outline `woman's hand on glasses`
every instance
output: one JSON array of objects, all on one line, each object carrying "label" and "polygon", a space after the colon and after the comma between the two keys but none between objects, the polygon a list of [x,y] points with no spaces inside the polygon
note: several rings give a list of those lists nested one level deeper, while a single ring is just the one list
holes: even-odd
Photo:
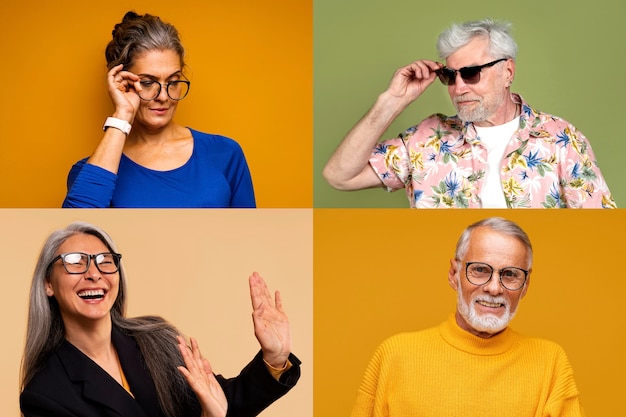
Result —
[{"label": "woman's hand on glasses", "polygon": [[132,123],[135,115],[140,104],[140,99],[137,93],[141,88],[139,77],[131,72],[123,70],[123,65],[121,64],[112,68],[107,75],[108,91],[115,108],[114,116]]}]

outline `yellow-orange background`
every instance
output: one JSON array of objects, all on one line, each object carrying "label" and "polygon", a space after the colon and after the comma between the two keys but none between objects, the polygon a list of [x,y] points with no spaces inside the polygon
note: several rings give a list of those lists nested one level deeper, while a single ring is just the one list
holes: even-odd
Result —
[{"label": "yellow-orange background", "polygon": [[268,417],[312,417],[312,213],[310,209],[284,210],[55,210],[0,210],[0,260],[4,299],[0,306],[0,315],[5,336],[0,351],[0,415],[6,417],[19,415],[18,398],[18,374],[24,343],[30,282],[39,251],[49,233],[76,220],[88,221],[101,227],[111,235],[123,256],[128,285],[128,316],[152,314],[160,315],[172,322],[183,333],[197,338],[203,353],[211,362],[215,372],[234,377],[259,349],[253,330],[247,277],[254,271],[259,272],[266,280],[271,291],[279,289],[291,324],[294,352],[302,361],[302,378],[290,393],[260,415]]},{"label": "yellow-orange background", "polygon": [[344,210],[316,209],[314,213],[314,319],[315,391],[314,406],[316,416],[348,416],[356,396],[357,389],[367,364],[377,345],[385,338],[399,332],[419,330],[438,325],[455,310],[456,298],[447,281],[448,268],[458,237],[466,226],[475,221],[495,214],[518,222],[532,238],[535,256],[530,286],[511,327],[526,334],[556,341],[564,347],[573,366],[582,401],[589,416],[614,416],[623,413],[624,375],[626,371],[626,329],[623,296],[626,290],[622,263],[626,257],[626,243],[623,238],[626,211],[500,211],[478,210],[457,211],[390,209]]},{"label": "yellow-orange background", "polygon": [[102,135],[102,123],[113,111],[106,91],[104,50],[113,28],[128,10],[156,15],[177,26],[187,53],[188,74],[192,84],[190,94],[179,106],[176,119],[180,124],[211,133],[221,134],[237,140],[242,146],[251,169],[259,207],[312,207],[312,1],[273,0],[212,1],[121,0],[84,2],[76,0],[55,1],[11,1],[1,5],[3,23],[0,27],[2,98],[0,102],[0,175],[3,185],[0,194],[0,207],[60,207],[64,197],[67,172],[76,161],[91,154]]}]

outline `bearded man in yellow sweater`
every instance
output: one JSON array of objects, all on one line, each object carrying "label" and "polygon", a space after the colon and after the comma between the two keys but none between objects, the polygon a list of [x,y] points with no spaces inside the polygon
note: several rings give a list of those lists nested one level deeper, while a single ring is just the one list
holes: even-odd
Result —
[{"label": "bearded man in yellow sweater", "polygon": [[383,342],[372,357],[360,386],[351,417],[549,417],[573,417],[584,416],[571,366],[563,349],[554,342],[524,336],[507,327],[529,287],[532,259],[532,248],[528,235],[516,224],[503,218],[489,218],[470,225],[463,233],[457,244],[455,258],[450,261],[449,284],[458,294],[456,313],[438,327],[417,332],[395,335]]}]

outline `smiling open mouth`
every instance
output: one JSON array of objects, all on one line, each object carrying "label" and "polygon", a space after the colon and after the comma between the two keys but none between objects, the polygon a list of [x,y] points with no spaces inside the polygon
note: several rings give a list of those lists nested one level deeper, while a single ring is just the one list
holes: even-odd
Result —
[{"label": "smiling open mouth", "polygon": [[78,293],[78,295],[81,299],[90,300],[97,299],[101,299],[103,298],[105,294],[104,290],[100,289],[101,290],[89,290],[83,291]]},{"label": "smiling open mouth", "polygon": [[504,307],[504,304],[502,303],[498,303],[490,302],[483,300],[478,300],[475,302],[483,306],[493,308]]}]

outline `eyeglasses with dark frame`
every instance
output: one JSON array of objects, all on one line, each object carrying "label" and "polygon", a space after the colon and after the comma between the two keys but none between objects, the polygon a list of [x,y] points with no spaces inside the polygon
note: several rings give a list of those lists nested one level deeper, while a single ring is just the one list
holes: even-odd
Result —
[{"label": "eyeglasses with dark frame", "polygon": [[54,263],[60,259],[67,273],[72,274],[81,274],[85,273],[89,270],[92,258],[95,262],[96,267],[102,274],[112,274],[119,271],[120,260],[122,255],[118,253],[106,252],[95,254],[88,254],[81,252],[71,252],[58,255],[49,263],[47,268],[48,274]]},{"label": "eyeglasses with dark frame", "polygon": [[188,94],[190,87],[190,81],[186,80],[178,80],[170,81],[164,84],[154,80],[146,79],[139,81],[143,91],[137,93],[141,99],[145,101],[150,101],[156,99],[160,94],[163,86],[165,86],[168,97],[173,100],[176,101],[182,100]]},{"label": "eyeglasses with dark frame", "polygon": [[436,73],[443,84],[449,86],[455,84],[457,71],[461,76],[461,77],[466,84],[477,84],[480,80],[480,75],[483,68],[490,67],[502,61],[509,59],[510,58],[502,58],[482,65],[465,67],[455,70],[444,67],[436,70]]},{"label": "eyeglasses with dark frame", "polygon": [[[491,279],[493,275],[494,269],[491,265],[480,262],[465,262],[466,279],[473,285],[480,286],[486,285]],[[506,267],[497,271],[498,273],[500,282],[504,288],[513,291],[521,289],[526,282],[529,271],[515,267]]]}]

